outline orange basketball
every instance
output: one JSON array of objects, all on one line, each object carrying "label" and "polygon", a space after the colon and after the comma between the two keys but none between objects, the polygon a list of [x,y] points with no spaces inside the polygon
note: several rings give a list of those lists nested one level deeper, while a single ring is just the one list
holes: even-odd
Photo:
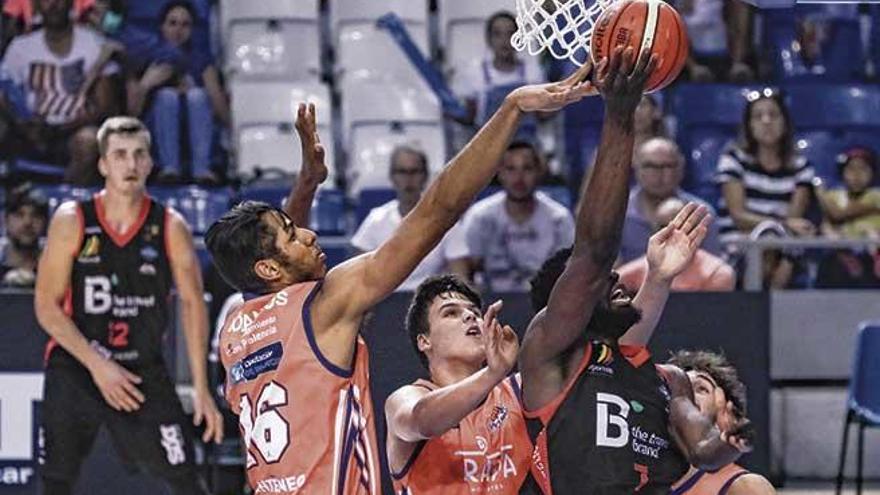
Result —
[{"label": "orange basketball", "polygon": [[594,64],[603,58],[608,56],[616,46],[632,46],[637,59],[642,49],[649,50],[658,57],[658,64],[646,84],[645,93],[661,89],[676,79],[685,64],[689,51],[689,44],[684,23],[674,8],[661,0],[621,0],[612,4],[602,13],[593,30],[591,40],[591,51]]}]

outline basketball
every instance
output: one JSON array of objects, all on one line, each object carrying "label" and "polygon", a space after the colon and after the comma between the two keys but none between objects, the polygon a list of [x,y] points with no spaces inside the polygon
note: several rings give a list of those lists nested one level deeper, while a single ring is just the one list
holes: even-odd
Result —
[{"label": "basketball", "polygon": [[592,59],[595,65],[603,58],[609,56],[616,46],[632,46],[637,57],[644,50],[649,50],[658,57],[658,64],[645,86],[645,93],[659,90],[674,81],[684,66],[689,52],[689,43],[684,22],[674,8],[661,0],[624,0],[612,4],[599,18],[593,31],[591,41]]}]

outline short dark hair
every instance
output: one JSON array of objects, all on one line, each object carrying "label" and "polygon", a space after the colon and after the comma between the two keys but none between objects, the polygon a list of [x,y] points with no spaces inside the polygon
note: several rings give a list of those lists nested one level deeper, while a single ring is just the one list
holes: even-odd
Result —
[{"label": "short dark hair", "polygon": [[696,371],[708,374],[724,392],[727,399],[732,402],[734,415],[739,419],[746,419],[747,410],[746,387],[739,377],[736,369],[723,354],[713,352],[706,350],[679,350],[670,357],[668,363],[679,367],[686,371]]},{"label": "short dark hair", "polygon": [[838,173],[841,177],[845,169],[854,159],[860,158],[866,161],[872,171],[876,173],[877,163],[877,157],[873,150],[869,148],[860,146],[856,146],[846,150],[837,157]]},{"label": "short dark hair", "polygon": [[500,19],[506,19],[512,21],[516,26],[516,19],[513,13],[505,10],[496,12],[490,16],[486,22],[485,29],[485,33],[487,41],[491,35],[492,25],[493,27],[494,22]]},{"label": "short dark hair", "polygon": [[512,141],[508,146],[505,152],[508,152],[525,149],[531,152],[536,164],[540,167],[542,162],[541,153],[535,143],[531,141],[523,139],[518,139]]},{"label": "short dark hair", "polygon": [[406,321],[406,327],[413,347],[425,369],[430,369],[427,357],[418,347],[418,335],[430,333],[428,314],[429,309],[435,298],[443,294],[452,293],[460,294],[479,308],[482,308],[482,300],[478,293],[466,282],[454,275],[447,274],[429,277],[419,285],[414,294],[407,312]]},{"label": "short dark hair", "polygon": [[126,116],[115,116],[105,120],[97,132],[97,139],[100,156],[105,156],[107,149],[110,136],[117,134],[127,136],[142,134],[145,138],[148,149],[151,145],[151,136],[149,131],[142,121],[134,117]]},{"label": "short dark hair", "polygon": [[262,294],[267,291],[266,283],[254,271],[253,267],[258,260],[275,257],[278,253],[275,244],[275,233],[271,231],[265,219],[265,214],[274,214],[285,215],[281,210],[266,203],[257,201],[246,201],[237,205],[212,224],[205,235],[205,243],[212,257],[214,265],[224,280],[239,291]]},{"label": "short dark hair", "polygon": [[428,159],[426,153],[414,146],[408,145],[399,145],[392,150],[389,161],[390,172],[392,173],[398,156],[403,153],[409,153],[415,155],[418,159],[422,168],[422,170],[426,175],[428,172]]},{"label": "short dark hair", "polygon": [[158,18],[160,23],[164,23],[169,13],[176,8],[183,8],[189,12],[194,24],[197,19],[197,13],[194,4],[187,0],[172,0],[164,5],[160,11],[160,14]]},{"label": "short dark hair", "polygon": [[48,200],[44,194],[38,190],[34,188],[30,182],[25,182],[9,190],[6,198],[4,208],[7,216],[16,212],[21,208],[27,206],[33,207],[39,215],[44,218],[48,218],[49,212]]},{"label": "short dark hair", "polygon": [[788,107],[785,102],[784,96],[780,91],[773,88],[765,88],[760,91],[751,91],[746,96],[747,102],[743,112],[741,133],[745,151],[757,159],[758,146],[757,139],[753,134],[750,125],[753,108],[760,101],[769,100],[774,102],[779,109],[783,119],[784,126],[783,133],[779,145],[778,154],[786,168],[790,168],[793,157],[795,153],[792,121]]}]

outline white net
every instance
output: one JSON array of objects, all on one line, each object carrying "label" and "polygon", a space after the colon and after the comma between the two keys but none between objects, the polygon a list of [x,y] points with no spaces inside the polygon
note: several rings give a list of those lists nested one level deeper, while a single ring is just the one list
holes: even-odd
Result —
[{"label": "white net", "polygon": [[527,50],[531,55],[537,55],[546,50],[557,59],[568,59],[579,66],[583,65],[589,56],[591,34],[594,26],[603,11],[616,0],[516,0],[517,17],[517,31],[511,39],[512,46],[519,51]]}]

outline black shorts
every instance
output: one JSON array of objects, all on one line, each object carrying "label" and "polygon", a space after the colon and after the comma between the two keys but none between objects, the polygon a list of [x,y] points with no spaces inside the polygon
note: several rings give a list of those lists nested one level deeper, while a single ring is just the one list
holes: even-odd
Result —
[{"label": "black shorts", "polygon": [[42,413],[45,438],[42,471],[43,478],[72,482],[77,478],[81,464],[90,451],[100,427],[105,426],[111,435],[114,446],[127,468],[165,479],[195,478],[193,458],[193,433],[170,378],[164,369],[134,371],[144,380],[138,387],[147,398],[138,411],[131,413],[115,411],[106,403],[85,368],[76,366],[50,366],[46,370]]}]

